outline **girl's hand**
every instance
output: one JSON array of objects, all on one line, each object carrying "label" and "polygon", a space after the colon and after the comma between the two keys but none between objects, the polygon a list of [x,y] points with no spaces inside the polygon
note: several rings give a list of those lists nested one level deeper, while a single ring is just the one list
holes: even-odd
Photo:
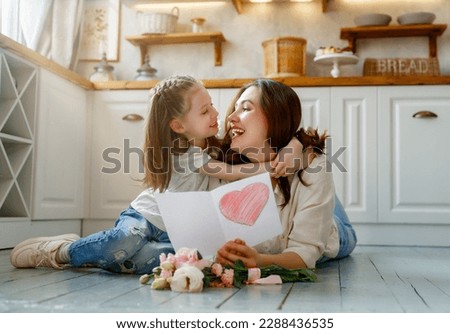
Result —
[{"label": "girl's hand", "polygon": [[216,257],[217,262],[223,265],[233,265],[237,260],[241,260],[247,268],[258,267],[258,262],[260,255],[254,248],[247,246],[243,240],[237,239],[232,241],[229,241],[222,246],[218,251]]},{"label": "girl's hand", "polygon": [[305,160],[303,152],[303,146],[297,138],[293,138],[286,147],[285,147],[278,153],[276,157],[271,163],[272,170],[271,175],[272,177],[277,178],[287,176],[295,173],[300,170],[305,168],[308,164]]}]

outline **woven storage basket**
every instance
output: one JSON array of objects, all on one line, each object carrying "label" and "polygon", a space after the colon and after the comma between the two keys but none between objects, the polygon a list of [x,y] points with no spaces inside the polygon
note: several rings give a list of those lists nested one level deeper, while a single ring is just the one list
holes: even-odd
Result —
[{"label": "woven storage basket", "polygon": [[371,58],[365,59],[363,72],[365,76],[439,76],[440,74],[439,63],[437,58],[383,58],[379,59]]},{"label": "woven storage basket", "polygon": [[300,76],[305,76],[306,48],[306,39],[295,37],[280,37],[264,41],[262,44],[264,51],[264,75],[267,77],[277,77]]},{"label": "woven storage basket", "polygon": [[179,14],[179,10],[178,7],[174,7],[170,13],[150,13],[138,12],[138,17],[140,22],[141,30],[141,34],[162,34],[175,32]]}]

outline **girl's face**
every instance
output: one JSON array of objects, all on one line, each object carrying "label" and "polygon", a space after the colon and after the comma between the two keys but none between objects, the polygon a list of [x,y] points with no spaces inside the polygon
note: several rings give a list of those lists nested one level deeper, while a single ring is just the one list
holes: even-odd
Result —
[{"label": "girl's face", "polygon": [[262,162],[270,160],[273,156],[274,151],[271,149],[269,140],[267,140],[268,134],[268,126],[267,121],[260,104],[260,88],[252,86],[245,90],[239,98],[236,103],[234,112],[227,117],[230,124],[231,130],[232,140],[230,148],[244,155],[254,162]]},{"label": "girl's face", "polygon": [[211,97],[207,91],[202,85],[197,88],[193,88],[193,92],[190,97],[190,110],[183,118],[178,120],[181,127],[181,132],[193,145],[202,145],[201,141],[209,137],[216,135],[218,131],[218,113],[212,103]]}]

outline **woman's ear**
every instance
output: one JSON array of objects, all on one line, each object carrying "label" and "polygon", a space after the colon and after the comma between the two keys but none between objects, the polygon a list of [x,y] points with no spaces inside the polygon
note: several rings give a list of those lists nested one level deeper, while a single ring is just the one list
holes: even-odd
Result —
[{"label": "woman's ear", "polygon": [[169,124],[170,127],[175,133],[182,134],[186,131],[185,130],[181,121],[175,118],[176,119],[172,119]]}]

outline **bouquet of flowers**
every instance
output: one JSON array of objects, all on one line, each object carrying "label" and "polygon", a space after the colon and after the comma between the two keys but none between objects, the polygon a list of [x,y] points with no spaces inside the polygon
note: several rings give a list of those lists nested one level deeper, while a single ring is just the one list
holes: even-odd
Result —
[{"label": "bouquet of flowers", "polygon": [[169,288],[174,291],[181,292],[201,292],[203,288],[212,287],[235,287],[239,288],[244,284],[280,284],[284,282],[314,282],[317,278],[314,272],[309,269],[286,269],[276,265],[272,265],[262,268],[246,268],[242,261],[238,261],[232,266],[225,266],[199,257],[197,250],[186,248],[181,248],[174,254],[161,254],[160,259],[160,266],[155,268],[152,274],[146,274],[140,277],[141,284],[149,284],[152,279],[151,288],[160,290]]}]

